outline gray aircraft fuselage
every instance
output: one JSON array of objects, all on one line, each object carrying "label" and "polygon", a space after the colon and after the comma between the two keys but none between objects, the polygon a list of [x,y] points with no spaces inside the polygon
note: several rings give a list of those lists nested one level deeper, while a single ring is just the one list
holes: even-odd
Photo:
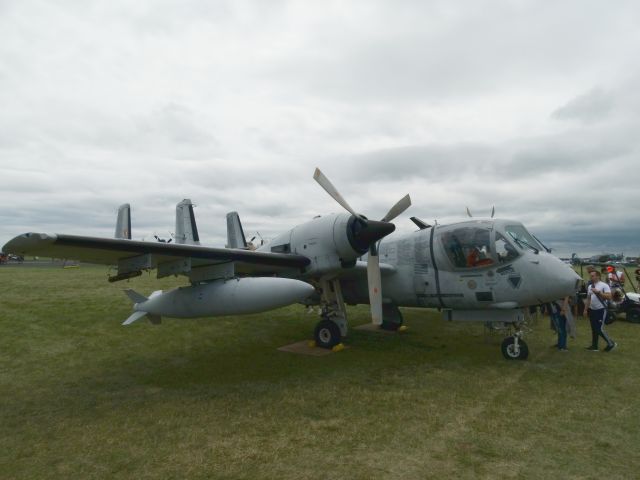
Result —
[{"label": "gray aircraft fuselage", "polygon": [[507,220],[474,220],[445,226],[437,226],[394,239],[384,240],[380,247],[380,261],[395,266],[396,272],[383,277],[383,290],[385,297],[392,299],[400,306],[449,308],[454,309],[507,309],[535,305],[572,295],[577,289],[577,274],[559,259],[538,246],[536,251],[527,246],[512,245],[517,254],[512,258],[502,257],[490,252],[486,259],[493,260],[483,265],[456,264],[454,255],[450,255],[443,238],[443,234],[462,228],[483,228],[488,232],[491,244],[495,245],[495,232],[503,233],[506,225],[521,226],[521,223]]},{"label": "gray aircraft fuselage", "polygon": [[[469,219],[446,225],[438,225],[404,235],[391,235],[380,241],[379,252],[382,274],[383,301],[397,306],[439,308],[459,310],[512,309],[536,305],[572,295],[576,290],[579,277],[570,267],[548,252],[528,232],[521,222],[503,219]],[[263,246],[260,250],[302,254],[307,256],[313,261],[308,271],[299,278],[316,278],[321,274],[331,278],[332,272],[344,272],[344,267],[357,258],[366,261],[367,255],[356,257],[342,234],[350,214],[333,214],[318,218],[294,228]],[[366,274],[341,276],[342,291],[346,304],[368,304]],[[473,249],[479,252],[474,260]],[[331,230],[333,235],[321,234]]]}]

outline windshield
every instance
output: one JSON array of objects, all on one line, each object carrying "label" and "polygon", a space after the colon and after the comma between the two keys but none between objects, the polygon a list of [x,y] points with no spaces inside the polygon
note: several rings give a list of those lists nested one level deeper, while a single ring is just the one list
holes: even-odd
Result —
[{"label": "windshield", "polygon": [[523,249],[527,249],[528,248],[536,252],[543,249],[543,248],[535,239],[526,229],[523,225],[508,225],[505,230],[507,234],[507,236],[511,239],[519,246]]},{"label": "windshield", "polygon": [[444,233],[442,237],[443,245],[448,256],[455,268],[470,268],[491,265],[495,261],[493,257],[490,236],[490,230],[473,226],[474,227],[461,227],[449,232]]},{"label": "windshield", "polygon": [[498,257],[499,262],[504,263],[509,262],[517,258],[519,254],[515,248],[506,240],[504,236],[499,233],[496,233],[495,250]]}]

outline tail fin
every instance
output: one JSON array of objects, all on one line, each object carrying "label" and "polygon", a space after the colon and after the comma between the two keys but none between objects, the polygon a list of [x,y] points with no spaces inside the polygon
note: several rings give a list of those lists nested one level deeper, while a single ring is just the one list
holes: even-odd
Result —
[{"label": "tail fin", "polygon": [[146,316],[153,325],[161,324],[161,317],[158,315],[153,315],[143,311],[136,311],[121,324],[124,325],[129,325],[142,318]]},{"label": "tail fin", "polygon": [[136,292],[132,289],[125,289],[124,291],[125,293],[130,299],[133,303],[142,303],[149,299],[143,295]]},{"label": "tail fin", "polygon": [[[139,310],[136,311],[125,320],[122,325],[129,325],[142,318],[146,316],[152,324],[161,324],[161,319],[160,315],[156,315],[143,311]],[[153,297],[162,294],[162,291],[154,291],[148,298],[143,295],[138,293],[131,289],[126,289],[125,293],[130,299],[134,304],[142,303]]]},{"label": "tail fin", "polygon": [[115,233],[115,238],[120,239],[131,239],[131,223],[130,204],[127,203],[120,206],[118,210],[118,214],[117,219]]},{"label": "tail fin", "polygon": [[226,218],[227,222],[227,248],[232,248],[247,249],[247,244],[243,230],[238,213],[234,211],[227,214]]},{"label": "tail fin", "polygon": [[143,311],[136,311],[121,324],[124,325],[129,325],[133,323],[143,317],[147,315],[147,313]]},{"label": "tail fin", "polygon": [[185,199],[176,205],[175,243],[180,244],[200,245],[199,237],[193,209],[193,205],[190,199]]}]

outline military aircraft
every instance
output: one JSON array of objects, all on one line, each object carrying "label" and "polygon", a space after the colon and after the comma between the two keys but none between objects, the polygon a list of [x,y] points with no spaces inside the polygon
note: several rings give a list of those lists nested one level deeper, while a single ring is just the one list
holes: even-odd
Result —
[{"label": "military aircraft", "polygon": [[256,313],[296,303],[320,306],[321,318],[315,328],[314,337],[318,346],[328,348],[336,346],[348,332],[346,304],[370,304],[373,324],[388,330],[397,330],[403,323],[400,307],[423,307],[441,309],[444,319],[495,323],[510,326],[510,334],[502,343],[502,354],[509,359],[525,359],[529,350],[523,339],[524,308],[571,295],[577,290],[580,278],[571,268],[552,255],[517,221],[501,219],[470,219],[447,225],[430,225],[412,216],[419,230],[396,238],[388,237],[396,228],[391,222],[411,205],[409,194],[397,202],[381,220],[371,220],[355,211],[317,168],[313,177],[347,213],[323,215],[297,226],[254,249],[246,241],[239,217],[235,211],[227,215],[227,248],[213,248],[200,245],[192,203],[187,198],[177,205],[175,244],[131,240],[131,217],[128,203],[119,208],[115,238],[101,238],[58,234],[27,233],[14,238],[3,247],[6,252],[64,258],[117,266],[117,273],[108,279],[112,282],[139,276],[144,270],[157,269],[157,278],[173,275],[187,275],[192,285],[164,292],[156,291],[148,297],[129,289],[125,291],[133,303],[134,313],[123,323],[128,325],[143,317],[159,324],[162,316],[180,318]]}]

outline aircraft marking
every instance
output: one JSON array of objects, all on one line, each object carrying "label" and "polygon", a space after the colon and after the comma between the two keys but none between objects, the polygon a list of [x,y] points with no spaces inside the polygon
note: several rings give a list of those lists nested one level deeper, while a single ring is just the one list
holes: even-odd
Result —
[{"label": "aircraft marking", "polygon": [[417,262],[414,266],[414,274],[428,274],[429,272],[429,265],[427,264],[417,264]]},{"label": "aircraft marking", "polygon": [[508,280],[509,282],[514,289],[519,289],[522,279],[520,275],[519,274],[509,275]]},{"label": "aircraft marking", "polygon": [[502,267],[496,270],[496,272],[502,275],[506,275],[514,272],[512,265],[507,265],[509,266]]}]

